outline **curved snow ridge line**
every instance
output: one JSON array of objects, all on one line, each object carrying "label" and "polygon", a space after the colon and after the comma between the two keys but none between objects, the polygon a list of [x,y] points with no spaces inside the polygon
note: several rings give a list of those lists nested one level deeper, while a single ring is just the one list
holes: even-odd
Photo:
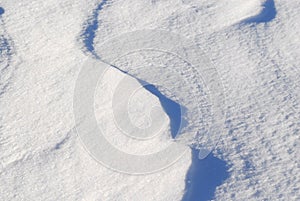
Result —
[{"label": "curved snow ridge line", "polygon": [[100,12],[104,7],[104,6],[108,5],[108,0],[104,0],[100,3],[99,3],[97,7],[93,11],[93,15],[92,13],[91,18],[88,19],[85,24],[85,28],[81,35],[80,36],[82,39],[85,46],[87,52],[89,52],[94,56],[92,57],[98,58],[98,57],[94,50],[94,40],[96,33],[97,30],[99,26],[99,22],[98,19]]},{"label": "curved snow ridge line", "polygon": [[[202,147],[206,145],[203,145],[198,144],[202,141],[206,144],[209,140],[211,142],[216,140],[210,140],[209,133],[213,133],[215,131],[209,131],[209,129],[202,129],[204,128],[208,128],[208,126],[211,122],[207,123],[206,119],[207,120],[211,119],[211,114],[209,115],[210,117],[202,115],[212,106],[208,103],[205,103],[205,101],[210,94],[203,95],[201,92],[201,85],[199,88],[199,83],[203,84],[203,80],[199,74],[191,68],[188,67],[183,69],[178,69],[178,72],[173,71],[178,74],[182,73],[181,74],[181,79],[186,79],[185,84],[180,86],[186,86],[189,90],[186,91],[194,91],[193,96],[198,97],[197,100],[205,100],[198,102],[203,104],[199,110],[198,106],[193,105],[191,98],[183,97],[181,93],[177,93],[176,88],[174,92],[177,97],[180,97],[181,100],[179,104],[188,109],[192,113],[188,115],[189,122],[193,123],[186,128],[185,133],[188,134],[184,136],[192,136],[197,139],[193,139],[187,140],[189,142],[182,142],[189,144],[197,144]],[[85,31],[81,34],[81,38],[83,38],[83,42],[87,51],[95,58],[102,61],[110,66],[115,68],[141,82],[146,82],[152,85],[155,83],[155,85],[159,85],[164,87],[165,83],[161,83],[161,79],[155,80],[148,79],[146,75],[140,77],[139,72],[137,74],[129,69],[120,68],[112,62],[108,62],[102,58],[102,56],[97,51],[94,46],[94,39],[99,26],[99,13],[107,3],[107,0],[103,0],[97,7],[94,11],[92,17],[87,21],[87,25]],[[162,92],[162,93],[167,99],[169,94]],[[145,89],[152,93],[146,87]],[[195,115],[196,112],[199,115]],[[184,70],[185,72],[180,72]],[[171,98],[171,100],[176,101]],[[168,69],[172,71],[172,69]],[[214,130],[215,128],[211,128]],[[212,147],[213,145],[209,145]]]},{"label": "curved snow ridge line", "polygon": [[[187,120],[193,123],[186,127],[182,127],[182,133],[190,133],[194,132],[196,136],[197,135],[195,130],[197,130],[204,127],[205,122],[205,118],[207,118],[205,109],[208,109],[209,105],[206,99],[209,94],[206,93],[202,86],[203,82],[199,73],[192,64],[182,58],[175,58],[177,56],[170,53],[157,50],[152,50],[149,49],[145,50],[139,50],[130,53],[126,55],[122,55],[119,59],[113,62],[112,66],[118,66],[118,68],[137,79],[142,80],[141,82],[145,82],[155,84],[162,95],[166,97],[179,104],[182,109],[183,107],[183,112],[189,111],[186,115]],[[172,60],[179,65],[175,65],[170,63],[154,63],[158,61],[152,61],[147,65],[162,66],[156,70],[152,67],[151,72],[147,71],[147,68],[141,70],[139,69],[135,69],[135,66],[142,66],[147,64],[143,63],[143,59],[148,60],[149,55],[153,54],[155,52],[160,52],[164,59],[168,60],[168,55],[170,62],[172,56],[176,56]],[[138,53],[147,53],[142,60],[132,61],[131,65],[126,65],[126,61],[132,53],[135,57],[139,57]],[[198,104],[202,106],[201,108],[188,98],[182,94],[183,87],[186,91],[193,92],[194,99],[196,99]],[[176,83],[165,81],[167,82],[162,82],[162,80],[168,80],[169,76],[171,77],[177,75]],[[177,86],[175,85],[181,82],[179,91]],[[161,68],[165,72],[161,74],[160,73]],[[168,91],[164,90],[166,87]],[[194,112],[198,114],[199,115],[195,115]],[[155,75],[153,76],[148,76],[150,75]],[[156,75],[160,75],[160,76],[154,76]],[[191,139],[187,138],[190,140],[195,140]],[[179,61],[182,60],[182,63]]]},{"label": "curved snow ridge line", "polygon": [[244,20],[243,19],[242,23],[250,24],[248,23],[267,23],[271,21],[276,17],[277,13],[277,11],[274,0],[265,0],[265,1],[262,5],[262,9],[260,13],[257,15]]},{"label": "curved snow ridge line", "polygon": [[[186,119],[189,123],[182,131],[181,136],[178,140],[187,145],[191,145],[196,148],[205,151],[211,151],[214,147],[219,139],[217,130],[223,129],[219,108],[224,105],[222,97],[224,96],[221,78],[219,76],[212,63],[193,41],[181,37],[180,35],[161,30],[138,30],[136,31],[124,33],[101,44],[97,50],[99,56],[112,66],[117,66],[121,71],[143,80],[148,83],[155,84],[164,95],[175,101],[173,97],[175,96],[179,103],[181,105],[187,109]],[[134,59],[130,61],[125,58],[123,62],[123,66],[117,63],[118,60],[129,54],[134,55]],[[166,88],[173,93],[169,94],[159,86]],[[145,67],[140,71],[141,67]]]}]

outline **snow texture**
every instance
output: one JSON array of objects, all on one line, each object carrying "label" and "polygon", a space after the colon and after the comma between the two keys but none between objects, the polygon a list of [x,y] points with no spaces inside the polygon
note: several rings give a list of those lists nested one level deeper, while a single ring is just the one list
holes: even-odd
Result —
[{"label": "snow texture", "polygon": [[[90,1],[76,0],[54,1],[22,0],[0,0],[0,200],[131,200],[193,201],[216,200],[300,200],[300,143],[299,139],[300,125],[299,91],[300,71],[300,2],[287,0],[205,0],[201,1],[187,0],[94,0]],[[223,107],[226,115],[224,132],[220,133],[216,148],[203,160],[198,159],[199,151],[192,146],[174,165],[153,174],[139,175],[124,174],[107,168],[96,161],[88,154],[77,134],[73,111],[73,95],[78,74],[87,59],[92,58],[100,61],[103,54],[102,44],[106,41],[129,32],[152,29],[168,31],[183,36],[205,51],[216,68],[224,87],[226,102]],[[186,100],[195,101],[192,91],[178,94],[187,102],[177,102],[172,99],[174,93],[181,90],[183,86],[173,76],[169,80],[172,84],[172,90],[170,94],[159,87],[169,83],[164,79],[159,79],[145,71],[133,72],[125,68],[129,65],[143,65],[144,59],[151,63],[160,61],[152,58],[167,58],[170,66],[176,66],[180,70],[188,68],[185,63],[153,51],[148,54],[139,53],[128,55],[117,60],[100,83],[95,94],[95,112],[97,120],[106,130],[108,140],[123,151],[135,154],[144,154],[157,151],[168,145],[170,139],[177,137],[171,132],[178,121],[178,104],[187,103],[190,108],[194,105]],[[120,136],[110,120],[113,114],[110,107],[112,99],[110,94],[116,83],[121,77],[126,77],[137,85],[142,85],[136,78],[153,84],[138,91],[135,101],[129,107],[133,112],[130,118],[140,126],[145,126],[149,119],[141,114],[150,105],[155,105],[164,115],[167,129],[149,142],[129,140],[124,136]],[[201,81],[193,79],[193,73],[183,70],[190,82],[183,87],[192,88]],[[152,83],[150,78],[157,79],[161,83]],[[170,103],[174,107],[168,110]]]}]

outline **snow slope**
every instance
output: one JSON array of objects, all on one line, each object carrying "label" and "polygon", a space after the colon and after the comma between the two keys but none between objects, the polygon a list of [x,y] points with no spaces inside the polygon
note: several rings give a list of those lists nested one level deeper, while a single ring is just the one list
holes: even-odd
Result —
[{"label": "snow slope", "polygon": [[[145,197],[149,199],[174,200],[180,199],[185,185],[184,181],[186,172],[190,164],[189,153],[185,154],[180,163],[175,164],[172,168],[155,174],[144,176],[136,176],[118,173],[106,168],[91,158],[83,147],[75,130],[72,102],[76,79],[80,69],[87,57],[83,53],[77,41],[83,24],[94,4],[88,4],[84,1],[59,3],[54,2],[24,1],[20,2],[14,1],[2,2],[5,13],[1,16],[5,24],[6,30],[13,39],[16,50],[11,56],[14,63],[8,67],[15,68],[14,74],[10,79],[10,90],[6,90],[1,99],[1,180],[0,189],[1,200],[136,200],[140,200]],[[18,12],[14,12],[16,5],[20,8]],[[64,17],[67,12],[70,17]],[[168,186],[168,190],[161,188]]]},{"label": "snow slope", "polygon": [[[172,0],[72,1],[1,0],[0,5],[0,177],[0,200],[182,200],[187,201],[210,200],[300,200],[299,141],[299,80],[300,20],[299,3],[295,1],[251,0],[216,0],[210,1]],[[216,149],[203,160],[198,159],[197,145],[205,145],[208,140],[201,135],[193,150],[186,146],[187,150],[177,162],[165,169],[152,174],[138,175],[125,174],[110,169],[97,162],[89,153],[77,134],[76,129],[84,119],[77,120],[73,113],[73,98],[78,76],[86,61],[92,59],[98,62],[107,55],[112,55],[120,50],[113,46],[105,52],[105,42],[135,30],[161,30],[179,35],[205,51],[220,76],[226,101],[222,108],[226,116],[223,132],[210,134]],[[98,124],[104,128],[106,140],[128,154],[143,154],[157,152],[170,144],[177,135],[172,135],[171,127],[177,114],[168,113],[162,99],[170,99],[189,109],[187,120],[192,120],[193,129],[199,130],[198,117],[203,111],[190,110],[200,105],[203,109],[209,100],[199,91],[192,91],[198,83],[205,90],[205,82],[190,71],[189,65],[171,54],[140,51],[121,56],[110,65],[104,64],[109,69],[97,86],[94,109]],[[138,89],[128,107],[131,112],[129,118],[138,127],[145,129],[151,120],[145,113],[154,108],[163,129],[155,137],[145,141],[138,141],[124,136],[110,120],[122,112],[122,106],[116,115],[112,107],[116,85],[125,78],[123,86],[133,86]],[[142,83],[134,77],[155,85],[157,89],[142,87]],[[156,71],[146,65],[165,66],[166,72],[176,72],[168,75],[158,67]],[[187,80],[181,81],[177,75],[180,70]],[[146,66],[144,70],[127,66]],[[116,100],[121,101],[123,96],[119,95]],[[201,70],[200,64],[195,70]],[[211,119],[204,115],[203,119]],[[189,53],[187,48],[183,53]]]}]

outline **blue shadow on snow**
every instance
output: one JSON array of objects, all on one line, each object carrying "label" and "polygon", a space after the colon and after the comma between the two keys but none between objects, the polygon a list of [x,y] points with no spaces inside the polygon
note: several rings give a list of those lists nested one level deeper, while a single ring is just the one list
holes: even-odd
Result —
[{"label": "blue shadow on snow", "polygon": [[145,82],[141,81],[139,81],[144,85],[143,87],[147,90],[154,95],[159,98],[161,104],[164,110],[169,117],[170,121],[171,133],[173,139],[175,139],[176,136],[179,131],[181,123],[181,106],[177,103],[163,95],[154,85],[148,84],[143,84]]},{"label": "blue shadow on snow", "polygon": [[0,17],[3,13],[4,14],[5,11],[4,10],[1,6],[0,9]]},{"label": "blue shadow on snow", "polygon": [[246,23],[265,23],[269,22],[275,18],[277,13],[274,0],[266,0],[264,4],[263,5],[262,4],[263,8],[261,12],[261,13],[256,16],[252,17],[249,18],[244,21]]},{"label": "blue shadow on snow", "polygon": [[[186,192],[183,197],[182,201],[204,201],[213,199],[216,188],[224,182],[229,176],[228,170],[228,166],[225,161],[215,157],[211,153],[204,159],[200,160],[198,157],[199,151],[195,149],[192,149],[192,163],[190,167],[186,176]],[[173,138],[175,138],[180,129],[181,119],[181,106],[177,103],[163,95],[154,85],[148,84],[143,81],[139,80],[143,87],[154,95],[158,97],[164,110],[170,118],[171,133]]]},{"label": "blue shadow on snow", "polygon": [[[181,108],[179,104],[169,99],[159,92],[159,91],[155,86],[138,79],[140,83],[144,85],[144,88],[153,94],[158,97],[164,110],[169,117],[170,119],[170,123],[172,139],[173,137],[174,139],[179,131],[181,123]],[[99,58],[94,48],[94,42],[95,34],[99,26],[98,18],[99,16],[100,11],[102,10],[104,6],[107,2],[107,0],[103,0],[97,7],[93,12],[92,17],[86,22],[87,26],[85,30],[83,32],[81,36],[83,36],[83,41],[85,46],[87,50],[88,51],[97,58]],[[119,68],[110,64],[113,67],[129,75],[131,75],[126,72]]]},{"label": "blue shadow on snow", "polygon": [[192,163],[190,168],[186,176],[186,186],[185,193],[181,201],[205,201],[209,200],[214,199],[215,189],[216,191],[217,186],[221,185],[229,176],[228,170],[228,166],[226,162],[213,156],[211,152],[205,159],[199,160],[198,157],[199,151],[192,148]]},{"label": "blue shadow on snow", "polygon": [[99,25],[98,18],[100,10],[102,10],[103,6],[107,3],[107,0],[103,0],[97,7],[94,11],[92,17],[87,23],[88,24],[82,35],[83,37],[83,41],[88,51],[92,53],[92,54],[96,56],[95,52],[94,51],[94,43],[95,33],[97,30]]},{"label": "blue shadow on snow", "polygon": [[[201,201],[208,200],[213,198],[216,187],[220,185],[229,176],[227,170],[228,170],[225,162],[215,157],[211,154],[203,160],[198,160],[198,151],[192,149],[192,163],[186,177],[186,192],[184,196],[182,201]],[[187,122],[181,122],[181,113],[184,108],[177,103],[163,95],[154,85],[147,84],[143,81],[139,80],[142,85],[144,85],[144,88],[154,95],[158,97],[163,108],[166,113],[170,117],[171,136],[175,139],[177,134],[180,130],[180,125]],[[93,54],[96,58],[98,57],[94,50],[94,43],[95,33],[98,28],[98,18],[99,12],[103,7],[106,4],[107,0],[103,0],[94,11],[93,15],[89,22],[87,27],[83,33],[84,39],[83,41],[87,50]],[[123,72],[129,74],[120,69]]]}]

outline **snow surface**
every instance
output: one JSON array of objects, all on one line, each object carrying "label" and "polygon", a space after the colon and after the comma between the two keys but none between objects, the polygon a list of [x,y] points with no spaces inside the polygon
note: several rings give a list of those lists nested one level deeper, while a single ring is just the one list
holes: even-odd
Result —
[{"label": "snow surface", "polygon": [[[300,56],[300,2],[285,0],[201,0],[156,0],[88,1],[78,0],[72,1],[0,0],[0,200],[181,200],[185,201],[220,200],[300,200],[300,167],[299,154],[300,110],[299,106]],[[151,174],[135,175],[122,173],[110,169],[97,162],[87,151],[76,131],[78,126],[74,114],[73,102],[75,86],[81,69],[89,59],[100,61],[103,56],[118,53],[103,49],[105,42],[131,32],[139,30],[162,30],[182,36],[204,51],[216,68],[223,85],[226,102],[223,106],[225,116],[223,133],[210,134],[217,146],[205,159],[199,160],[197,146],[207,143],[206,138],[202,138],[184,153],[180,159],[170,167]],[[119,57],[108,70],[97,86],[94,108],[97,121],[104,128],[106,139],[121,150],[133,154],[147,154],[159,151],[173,142],[172,123],[176,114],[168,113],[162,101],[175,96],[182,98],[175,102],[188,108],[205,107],[207,99],[204,92],[193,90],[198,83],[205,90],[205,83],[189,70],[189,65],[171,54],[163,54],[156,51],[140,51]],[[153,121],[149,118],[149,106],[156,111],[163,128],[155,137],[145,141],[136,141],[121,135],[111,119],[122,112],[122,106],[115,115],[111,108],[117,83],[121,81],[125,82],[121,86],[133,86],[138,89],[128,107],[131,115],[129,119],[142,129]],[[164,59],[168,60],[166,71],[171,72],[173,68],[184,75],[185,84],[171,73],[167,79],[156,76],[159,71],[134,69],[127,66],[164,65]],[[193,129],[199,129],[198,116],[201,112],[195,110],[187,114],[187,121],[192,120]],[[144,87],[135,78],[154,84],[158,88]],[[116,100],[121,101],[122,96],[117,96]],[[165,91],[164,85],[172,88]],[[195,70],[201,70],[199,65]]]}]

